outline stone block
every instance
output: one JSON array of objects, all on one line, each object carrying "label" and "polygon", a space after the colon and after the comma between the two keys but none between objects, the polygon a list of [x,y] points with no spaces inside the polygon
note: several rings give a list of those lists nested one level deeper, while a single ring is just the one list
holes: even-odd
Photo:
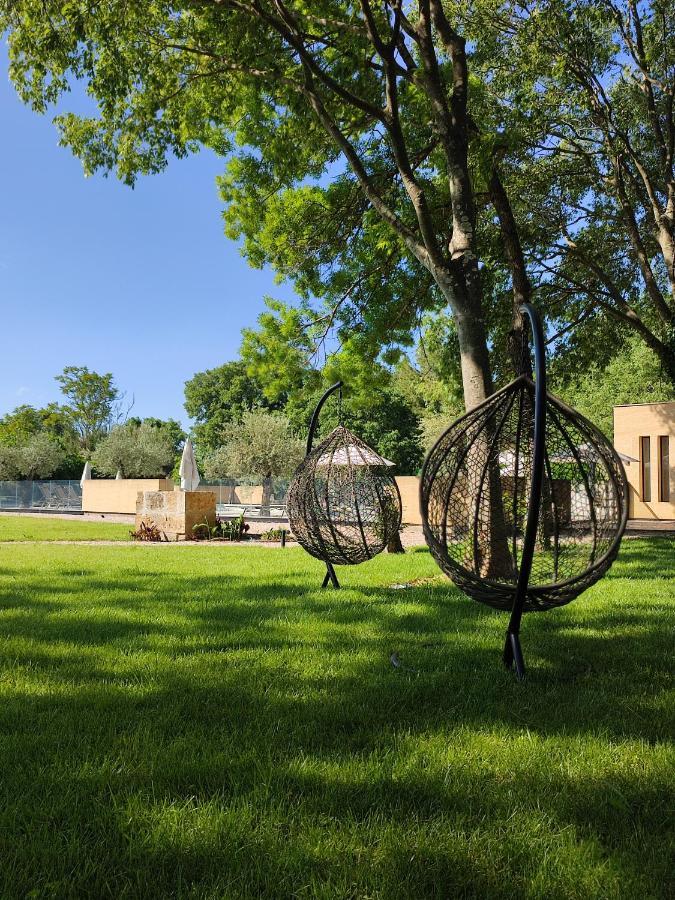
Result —
[{"label": "stone block", "polygon": [[167,541],[181,541],[193,538],[193,526],[207,521],[212,527],[216,520],[216,494],[211,491],[139,491],[137,496],[135,525],[137,530],[143,524],[156,526]]}]

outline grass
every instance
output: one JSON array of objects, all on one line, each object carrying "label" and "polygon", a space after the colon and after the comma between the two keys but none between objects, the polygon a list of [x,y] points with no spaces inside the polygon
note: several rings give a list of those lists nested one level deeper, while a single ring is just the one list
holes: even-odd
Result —
[{"label": "grass", "polygon": [[[320,591],[321,566],[298,549],[198,548],[163,553],[152,547],[1,545],[0,551],[0,897],[380,898],[471,897],[609,898],[664,897],[672,894],[673,729],[672,628],[675,621],[674,543],[665,539],[628,541],[607,579],[565,609],[525,617],[523,644],[530,675],[520,684],[499,667],[506,618],[466,600],[442,578],[426,551],[390,556],[341,572],[344,591]],[[420,586],[396,591],[390,584],[413,581]],[[391,667],[394,650],[407,668]]]},{"label": "grass", "polygon": [[26,516],[1,515],[0,520],[0,541],[77,541],[81,540],[120,541],[128,541],[130,530],[134,525],[112,523],[79,519],[76,515],[69,519],[52,518],[40,515]]}]

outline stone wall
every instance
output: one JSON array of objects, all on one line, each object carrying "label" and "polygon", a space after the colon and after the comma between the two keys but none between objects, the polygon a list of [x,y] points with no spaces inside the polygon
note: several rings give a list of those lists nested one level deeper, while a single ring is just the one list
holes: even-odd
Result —
[{"label": "stone wall", "polygon": [[401,497],[402,505],[402,520],[403,524],[414,525],[421,525],[421,516],[419,502],[419,486],[420,480],[418,476],[396,476],[395,480],[398,486]]},{"label": "stone wall", "polygon": [[162,479],[89,479],[84,482],[82,494],[82,509],[84,513],[115,514],[135,514],[138,491],[172,491],[174,487],[172,480]]},{"label": "stone wall", "polygon": [[213,527],[216,519],[216,498],[214,492],[200,491],[185,492],[180,490],[172,491],[151,490],[153,491],[138,491],[137,496],[135,525],[138,530],[142,524],[149,525],[154,524],[168,541],[180,541],[193,538],[194,526],[206,521]]}]

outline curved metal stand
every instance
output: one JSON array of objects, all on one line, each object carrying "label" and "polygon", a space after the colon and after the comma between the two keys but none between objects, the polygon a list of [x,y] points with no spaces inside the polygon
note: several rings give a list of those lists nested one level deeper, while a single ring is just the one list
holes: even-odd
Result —
[{"label": "curved metal stand", "polygon": [[533,339],[535,385],[533,454],[529,504],[521,561],[514,600],[503,653],[503,661],[508,669],[515,667],[517,677],[522,680],[525,676],[525,666],[519,639],[520,628],[534,556],[541,503],[545,460],[546,400],[546,370],[544,334],[538,313],[531,304],[523,304],[519,309],[529,317]]},{"label": "curved metal stand", "polygon": [[[306,448],[306,455],[309,455],[312,449],[315,434],[321,410],[327,399],[336,391],[340,391],[340,397],[343,381],[339,381],[327,389],[317,404],[310,421],[309,429]],[[328,587],[329,582],[335,588],[339,588],[340,586],[334,567],[331,562],[326,561],[326,565],[327,571],[322,584],[322,588]]]}]

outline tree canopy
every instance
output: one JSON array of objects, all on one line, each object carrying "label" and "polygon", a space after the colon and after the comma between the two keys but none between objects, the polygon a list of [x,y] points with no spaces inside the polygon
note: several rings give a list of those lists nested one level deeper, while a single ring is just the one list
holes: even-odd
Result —
[{"label": "tree canopy", "polygon": [[234,360],[218,367],[195,374],[185,385],[185,409],[189,416],[195,420],[194,432],[196,441],[203,450],[215,449],[222,441],[222,431],[229,423],[240,421],[244,413],[259,408],[279,408],[280,402],[270,402],[258,380],[248,373],[246,364],[240,360]]},{"label": "tree canopy", "polygon": [[92,455],[92,463],[95,469],[102,474],[114,477],[119,470],[125,478],[163,477],[170,473],[175,463],[175,444],[169,429],[154,426],[147,420],[140,423],[130,422],[115,427],[100,441]]},{"label": "tree canopy", "polygon": [[221,446],[207,455],[204,468],[207,478],[217,480],[230,477],[255,476],[261,479],[263,488],[262,504],[263,514],[269,509],[273,477],[291,476],[304,454],[304,445],[293,433],[290,422],[284,414],[259,409],[243,413],[240,421],[228,423],[223,430]]},{"label": "tree canopy", "polygon": [[[283,407],[296,430],[322,387],[346,369],[354,417],[364,396],[387,446],[402,448],[399,431],[389,426],[387,409],[416,436],[402,455],[411,466],[420,432],[435,433],[462,399],[470,407],[509,377],[524,336],[518,305],[533,298],[547,317],[549,348],[561,386],[573,392],[581,370],[592,362],[598,377],[636,338],[672,384],[675,379],[675,115],[675,11],[669,0],[532,0],[508,6],[489,0],[418,0],[414,3],[329,0],[308,4],[287,0],[156,0],[136,5],[117,2],[90,5],[43,0],[0,0],[0,29],[8,33],[11,76],[22,99],[39,112],[66,100],[73,82],[81,80],[93,102],[91,113],[58,112],[60,140],[79,156],[87,172],[113,172],[127,183],[165,168],[168,159],[209,147],[225,159],[220,184],[227,235],[241,241],[248,260],[292,281],[301,299],[295,308],[270,300],[258,327],[245,332],[241,360],[195,376],[186,387],[186,409],[196,420],[199,443],[215,449],[227,425],[255,409]],[[69,372],[85,386],[87,369]]]},{"label": "tree canopy", "polygon": [[544,3],[525,1],[505,7],[488,2],[474,2],[460,14],[463,28],[472,42],[471,69],[481,85],[481,121],[495,136],[502,178],[512,204],[537,301],[562,335],[557,350],[565,353],[571,371],[589,359],[606,364],[617,343],[635,334],[653,351],[671,380],[675,381],[675,179],[674,175],[675,7],[670,0],[548,0]]},{"label": "tree canopy", "polygon": [[337,0],[308,5],[272,0],[127,4],[65,5],[54,0],[1,0],[0,26],[9,32],[12,76],[22,98],[40,112],[63,96],[74,79],[83,79],[98,111],[89,116],[64,113],[56,117],[62,140],[81,158],[87,171],[113,171],[130,184],[140,174],[161,171],[171,153],[181,156],[204,144],[229,158],[221,183],[228,234],[241,237],[253,263],[270,262],[281,276],[291,276],[301,294],[325,299],[327,306],[321,316],[327,329],[360,330],[378,347],[386,343],[407,342],[421,310],[449,304],[455,315],[466,403],[475,404],[493,389],[483,299],[492,276],[479,265],[476,189],[483,176],[470,171],[470,143],[477,130],[468,106],[470,81],[466,42],[440,0],[424,0],[409,7],[397,2],[352,4]]},{"label": "tree canopy", "polygon": [[67,412],[84,454],[90,454],[100,440],[119,420],[121,416],[119,405],[120,395],[111,373],[101,374],[91,371],[85,366],[66,366],[61,374],[55,377],[67,401]]}]

